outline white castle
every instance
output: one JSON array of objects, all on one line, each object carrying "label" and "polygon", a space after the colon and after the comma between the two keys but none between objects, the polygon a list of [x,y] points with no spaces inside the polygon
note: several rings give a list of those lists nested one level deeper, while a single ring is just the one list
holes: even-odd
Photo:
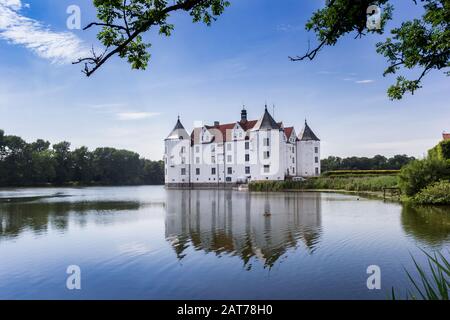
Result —
[{"label": "white castle", "polygon": [[298,177],[310,177],[320,175],[320,141],[305,121],[305,125],[298,137],[293,127],[284,127],[283,122],[277,123],[269,113],[266,106],[263,116],[258,120],[248,120],[245,108],[241,111],[241,118],[238,122],[223,124],[216,122],[211,126],[205,125],[194,128],[190,135],[186,131],[179,118],[173,130],[165,140],[165,183],[167,187],[209,187],[229,185],[258,181],[276,180],[281,181]]}]

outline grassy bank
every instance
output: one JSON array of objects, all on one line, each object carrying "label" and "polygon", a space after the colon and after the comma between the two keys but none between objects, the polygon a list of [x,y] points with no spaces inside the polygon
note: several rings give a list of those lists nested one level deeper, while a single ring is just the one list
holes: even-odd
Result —
[{"label": "grassy bank", "polygon": [[376,175],[354,176],[325,176],[308,179],[305,181],[300,182],[288,181],[260,181],[250,183],[249,187],[250,191],[275,191],[298,190],[342,190],[349,191],[372,192],[381,192],[386,187],[397,187],[398,183],[398,177],[394,175]]}]

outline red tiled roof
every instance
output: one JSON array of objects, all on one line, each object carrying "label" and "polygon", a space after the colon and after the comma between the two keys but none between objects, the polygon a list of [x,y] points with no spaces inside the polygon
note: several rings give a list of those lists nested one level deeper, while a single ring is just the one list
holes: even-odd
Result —
[{"label": "red tiled roof", "polygon": [[235,127],[236,123],[230,123],[228,124],[224,124],[216,126],[206,126],[207,129],[214,135],[216,143],[217,142],[230,141],[231,139],[231,130]]},{"label": "red tiled roof", "polygon": [[285,134],[288,140],[290,138],[294,129],[294,127],[288,127],[283,130],[285,130]]},{"label": "red tiled roof", "polygon": [[450,140],[450,133],[443,133],[443,139],[446,140]]},{"label": "red tiled roof", "polygon": [[[226,142],[232,140],[231,131],[235,126],[236,122],[235,123],[222,124],[215,126],[210,126],[206,125],[205,127],[214,135],[213,141],[220,143],[221,142]],[[244,131],[251,130],[256,124],[258,120],[253,120],[249,121],[243,121],[237,122],[242,127]],[[191,140],[192,144],[198,144],[200,139],[200,132],[201,128],[195,128],[191,134]]]},{"label": "red tiled roof", "polygon": [[253,129],[253,128],[256,124],[259,121],[255,120],[250,120],[252,121],[240,121],[239,123],[242,128],[246,131]]}]

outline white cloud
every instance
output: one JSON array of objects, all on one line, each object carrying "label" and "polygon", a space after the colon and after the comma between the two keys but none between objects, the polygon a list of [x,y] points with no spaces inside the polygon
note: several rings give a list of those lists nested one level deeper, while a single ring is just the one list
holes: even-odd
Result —
[{"label": "white cloud", "polygon": [[70,32],[54,32],[40,22],[22,15],[20,9],[29,7],[26,3],[24,6],[20,0],[0,0],[0,38],[1,38],[13,44],[24,46],[42,58],[47,59],[55,63],[70,63],[83,56],[89,55],[89,50],[77,36]]},{"label": "white cloud", "polygon": [[21,0],[0,0],[0,5],[4,5],[4,6],[12,8],[13,10],[17,10],[21,9],[22,5]]},{"label": "white cloud", "polygon": [[153,117],[160,115],[160,113],[150,112],[125,112],[121,113],[117,113],[117,118],[120,120],[124,121],[141,120]]},{"label": "white cloud", "polygon": [[375,80],[366,79],[368,80],[363,80],[355,81],[355,83],[362,84],[367,84],[375,82],[373,81]]},{"label": "white cloud", "polygon": [[280,24],[276,26],[277,31],[284,32],[293,32],[297,31],[305,29],[303,28],[305,27],[298,25],[284,24]]}]

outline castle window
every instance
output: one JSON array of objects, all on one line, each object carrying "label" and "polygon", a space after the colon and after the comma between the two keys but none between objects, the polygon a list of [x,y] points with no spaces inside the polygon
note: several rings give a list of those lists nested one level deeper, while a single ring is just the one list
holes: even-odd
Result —
[{"label": "castle window", "polygon": [[185,153],[186,151],[185,147],[183,147],[185,146],[181,147],[181,153]]},{"label": "castle window", "polygon": [[245,174],[250,174],[251,170],[250,172],[250,167],[245,167]]},{"label": "castle window", "polygon": [[264,165],[264,173],[269,173],[270,171],[270,165]]},{"label": "castle window", "polygon": [[231,151],[232,150],[232,146],[231,143],[228,143],[227,146],[227,151]]},{"label": "castle window", "polygon": [[319,168],[315,168],[315,174],[318,175],[319,175]]},{"label": "castle window", "polygon": [[245,143],[245,150],[249,150],[250,144],[248,141],[246,142]]},{"label": "castle window", "polygon": [[245,156],[245,161],[248,162],[250,161],[250,156],[251,155],[247,154]]},{"label": "castle window", "polygon": [[196,168],[196,175],[200,175],[200,168]]},{"label": "castle window", "polygon": [[269,159],[270,157],[270,151],[265,151],[263,154],[264,159]]},{"label": "castle window", "polygon": [[216,168],[211,168],[211,175],[216,175]]},{"label": "castle window", "polygon": [[228,167],[227,170],[228,174],[230,174],[230,176],[233,172],[232,167]]},{"label": "castle window", "polygon": [[232,157],[233,156],[229,155],[227,157],[227,162],[230,163],[232,162]]},{"label": "castle window", "polygon": [[295,164],[295,158],[292,158],[292,163]]},{"label": "castle window", "polygon": [[263,141],[263,146],[270,146],[270,139],[268,138],[264,138]]},{"label": "castle window", "polygon": [[315,147],[315,153],[317,154],[319,152],[319,148],[317,147]]},{"label": "castle window", "polygon": [[181,175],[184,176],[186,175],[186,168],[181,168]]},{"label": "castle window", "polygon": [[200,157],[196,157],[196,164],[200,164]]},{"label": "castle window", "polygon": [[319,158],[317,157],[315,157],[315,163],[319,163]]}]

